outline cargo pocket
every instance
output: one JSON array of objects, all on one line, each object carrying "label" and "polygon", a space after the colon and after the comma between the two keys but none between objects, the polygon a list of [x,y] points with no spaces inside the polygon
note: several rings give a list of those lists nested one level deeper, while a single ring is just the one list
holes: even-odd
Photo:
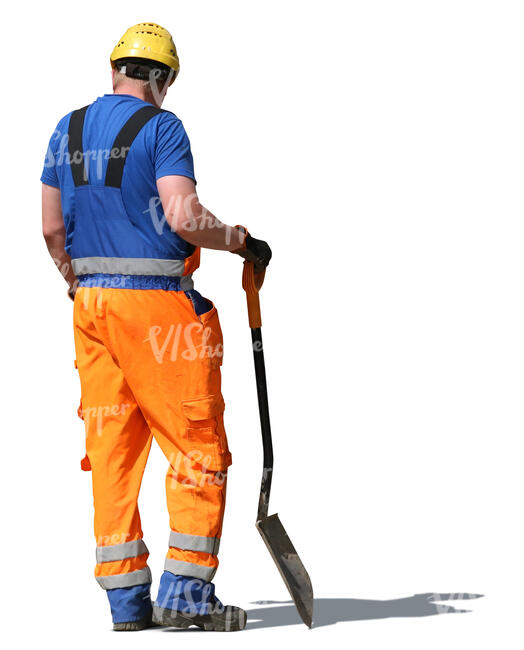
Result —
[{"label": "cargo pocket", "polygon": [[185,440],[186,454],[194,461],[201,465],[204,470],[221,471],[226,469],[232,462],[228,447],[227,438],[223,423],[224,402],[221,393],[204,397],[181,401],[182,409],[186,422]]}]

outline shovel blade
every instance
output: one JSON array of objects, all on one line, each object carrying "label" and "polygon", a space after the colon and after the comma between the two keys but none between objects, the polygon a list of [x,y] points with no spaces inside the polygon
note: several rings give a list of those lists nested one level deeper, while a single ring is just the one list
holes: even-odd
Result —
[{"label": "shovel blade", "polygon": [[310,578],[292,543],[279,519],[278,515],[274,514],[256,522],[256,526],[277,566],[291,596],[304,623],[311,629],[313,613],[313,591]]}]

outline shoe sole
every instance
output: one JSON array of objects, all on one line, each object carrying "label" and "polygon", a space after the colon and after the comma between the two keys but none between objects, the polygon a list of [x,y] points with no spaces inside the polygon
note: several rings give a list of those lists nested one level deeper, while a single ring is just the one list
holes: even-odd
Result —
[{"label": "shoe sole", "polygon": [[187,629],[192,626],[196,626],[206,631],[239,631],[245,628],[247,621],[247,616],[244,610],[238,608],[231,614],[188,615],[179,611],[153,606],[153,623],[163,626]]},{"label": "shoe sole", "polygon": [[138,631],[146,629],[152,627],[153,625],[151,618],[151,614],[137,621],[118,623],[113,623],[113,631]]}]

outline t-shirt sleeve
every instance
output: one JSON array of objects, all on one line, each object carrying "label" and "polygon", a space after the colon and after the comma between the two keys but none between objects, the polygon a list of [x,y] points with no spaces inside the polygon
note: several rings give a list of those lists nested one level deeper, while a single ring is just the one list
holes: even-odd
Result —
[{"label": "t-shirt sleeve", "polygon": [[50,138],[45,157],[42,174],[40,179],[43,183],[60,189],[60,184],[57,170],[57,166],[61,163],[61,158],[63,158],[63,147],[68,144],[64,139],[64,125],[66,124],[68,116],[65,116],[58,124]]},{"label": "t-shirt sleeve", "polygon": [[154,163],[155,167],[155,176],[157,180],[163,176],[172,175],[179,175],[189,177],[196,182],[194,171],[193,159],[189,139],[181,121],[175,115],[168,113],[159,122],[157,132],[157,138]]}]

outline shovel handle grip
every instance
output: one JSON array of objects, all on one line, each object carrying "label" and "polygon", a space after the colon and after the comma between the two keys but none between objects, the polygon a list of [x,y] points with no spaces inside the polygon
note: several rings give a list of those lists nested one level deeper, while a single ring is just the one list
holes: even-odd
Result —
[{"label": "shovel handle grip", "polygon": [[254,262],[244,261],[242,281],[242,286],[246,293],[248,313],[249,325],[251,329],[261,328],[261,314],[259,296],[259,292],[263,284],[265,275],[265,270],[259,272],[255,272],[255,267]]}]

